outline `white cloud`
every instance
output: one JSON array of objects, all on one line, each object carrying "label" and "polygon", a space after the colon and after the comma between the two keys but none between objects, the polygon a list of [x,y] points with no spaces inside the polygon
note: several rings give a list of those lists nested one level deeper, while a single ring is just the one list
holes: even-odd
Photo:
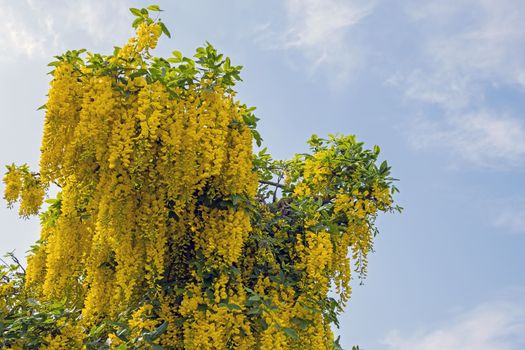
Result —
[{"label": "white cloud", "polygon": [[507,229],[515,233],[525,233],[525,209],[521,208],[509,208],[503,212],[498,215],[495,221],[495,226]]},{"label": "white cloud", "polygon": [[522,350],[525,345],[525,305],[522,294],[518,297],[510,298],[506,300],[487,302],[476,307],[455,317],[444,325],[428,330],[416,332],[410,335],[403,335],[397,330],[392,331],[382,340],[389,350],[441,350],[445,349],[478,350]]},{"label": "white cloud", "polygon": [[357,40],[352,41],[351,29],[359,25],[365,18],[371,14],[376,1],[352,0],[287,0],[285,4],[286,14],[286,28],[280,32],[272,31],[268,24],[264,28],[264,34],[259,35],[259,39],[269,48],[278,49],[296,50],[304,56],[309,72],[312,73],[322,66],[338,72],[335,76],[343,82],[351,71],[359,62],[359,53]]},{"label": "white cloud", "polygon": [[344,40],[345,33],[348,28],[359,23],[364,18],[370,14],[372,7],[369,3],[361,3],[354,1],[328,0],[329,1],[313,0],[288,0],[286,5],[289,22],[289,27],[285,35],[285,45],[305,49],[311,49],[322,48],[326,51],[326,46],[332,43],[339,43]]},{"label": "white cloud", "polygon": [[445,109],[454,109],[478,103],[482,100],[484,84],[519,84],[523,85],[525,78],[525,32],[521,28],[525,20],[525,2],[518,0],[482,1],[462,0],[440,0],[413,4],[406,10],[422,33],[422,38],[426,44],[418,56],[417,69],[411,69],[400,74],[396,79],[397,85],[403,87],[408,97],[438,104]]},{"label": "white cloud", "polygon": [[46,45],[45,37],[55,35],[51,27],[42,25],[41,19],[38,19],[36,25],[42,29],[39,34],[28,22],[20,20],[18,12],[12,7],[6,6],[2,6],[3,10],[3,19],[0,23],[0,30],[3,34],[0,37],[0,57],[4,58],[9,55],[19,56],[18,55],[32,56],[36,55],[39,56],[44,53]]},{"label": "white cloud", "polygon": [[521,120],[491,105],[491,89],[501,87],[525,92],[525,32],[521,29],[525,20],[525,2],[518,0],[435,0],[426,2],[410,1],[406,13],[418,30],[421,50],[417,44],[410,65],[400,69],[387,82],[401,89],[407,99],[438,107],[439,116],[416,121],[415,126],[409,129],[413,142],[417,147],[428,146],[446,148],[467,161],[481,166],[519,166],[525,164],[525,126]]},{"label": "white cloud", "polygon": [[108,37],[114,37],[118,34],[122,34],[124,31],[129,29],[132,18],[128,10],[129,5],[126,1],[122,0],[108,2],[103,0],[87,0],[75,1],[72,5],[70,1],[63,0],[64,4],[68,3],[67,16],[68,26],[72,27],[76,27],[84,31],[96,44],[108,39]]},{"label": "white cloud", "polygon": [[388,84],[403,89],[406,97],[410,99],[446,107],[446,109],[451,109],[455,110],[466,107],[476,98],[476,94],[475,87],[471,86],[470,82],[468,77],[457,74],[451,71],[443,71],[432,73],[422,68],[418,68],[404,74],[398,74],[388,79]]},{"label": "white cloud", "polygon": [[121,35],[128,27],[129,17],[126,13],[127,6],[123,0],[108,2],[100,0],[82,0],[73,2],[64,0],[41,2],[30,0],[24,0],[15,2],[7,0],[0,0],[0,4],[2,9],[3,19],[0,23],[0,30],[3,34],[0,38],[0,61],[13,60],[19,57],[38,58],[46,58],[59,53],[65,49],[81,45],[100,44],[104,39]]},{"label": "white cloud", "polygon": [[[509,233],[525,234],[525,198],[521,197],[515,198],[509,198],[501,202],[497,207],[499,210],[493,222],[494,226],[502,229]],[[490,212],[494,212],[494,206],[490,207]]]},{"label": "white cloud", "polygon": [[525,234],[525,196],[519,188],[515,190],[513,194],[491,196],[488,198],[478,198],[473,201],[474,205],[480,211],[480,217],[486,218],[495,233],[503,235]]},{"label": "white cloud", "polygon": [[416,148],[441,147],[447,148],[461,158],[475,164],[496,169],[506,168],[525,164],[525,123],[519,119],[487,110],[482,110],[477,112],[463,115],[452,114],[439,123],[428,119],[422,119],[413,123],[411,131],[411,141]]}]

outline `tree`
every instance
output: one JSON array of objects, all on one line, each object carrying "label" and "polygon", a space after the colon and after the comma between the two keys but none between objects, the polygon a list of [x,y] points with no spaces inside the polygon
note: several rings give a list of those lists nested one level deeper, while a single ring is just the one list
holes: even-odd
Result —
[{"label": "tree", "polygon": [[[351,294],[351,271],[361,278],[366,276],[367,258],[377,231],[374,224],[377,213],[401,209],[391,202],[395,191],[387,162],[378,165],[379,146],[369,151],[353,136],[331,135],[327,140],[314,135],[309,141],[311,153],[298,155],[287,161],[274,161],[264,149],[254,154],[251,143],[261,144],[253,109],[236,100],[234,88],[241,70],[208,43],[189,59],[176,50],[169,59],[151,55],[161,34],[171,36],[163,23],[149,14],[161,10],[154,5],[144,9],[131,9],[136,36],[109,55],[94,54],[83,50],[68,51],[52,63],[52,79],[47,102],[39,172],[32,172],[27,165],[10,165],[5,176],[5,198],[10,206],[20,201],[20,216],[41,215],[41,236],[28,257],[27,272],[20,274],[16,265],[3,268],[0,289],[0,327],[2,347],[16,349],[146,349],[337,349],[331,328]],[[41,211],[44,196],[53,188],[59,194]]]}]

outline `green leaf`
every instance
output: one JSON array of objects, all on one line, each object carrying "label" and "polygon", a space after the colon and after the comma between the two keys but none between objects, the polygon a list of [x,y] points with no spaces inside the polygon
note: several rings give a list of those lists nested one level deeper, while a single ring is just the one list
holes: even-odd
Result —
[{"label": "green leaf", "polygon": [[262,144],[262,138],[260,134],[257,130],[253,130],[252,128],[251,132],[253,137],[256,142],[256,143],[259,148]]},{"label": "green leaf", "polygon": [[159,338],[166,330],[168,326],[168,321],[165,321],[151,333],[150,336],[152,340]]},{"label": "green leaf", "polygon": [[92,327],[90,331],[90,336],[97,336],[101,334],[101,333],[104,329],[106,325],[107,324],[102,323],[101,325],[97,327],[95,326]]},{"label": "green leaf", "polygon": [[128,340],[127,333],[128,333],[128,329],[124,328],[116,332],[116,336],[121,340],[125,342],[129,341]]},{"label": "green leaf", "polygon": [[380,147],[378,145],[374,145],[374,154],[377,156],[380,152]]},{"label": "green leaf", "polygon": [[306,329],[312,322],[313,321],[302,319],[303,318],[293,317],[291,320],[291,322],[297,325],[302,329]]},{"label": "green leaf", "polygon": [[299,335],[298,334],[295,330],[291,328],[283,327],[282,329],[286,335],[295,340],[297,340],[299,339]]},{"label": "green leaf", "polygon": [[[336,340],[334,340],[333,346],[333,350],[343,350],[343,349],[340,344],[340,336],[338,336]],[[353,346],[352,350],[359,350],[358,346],[357,349],[354,347]]]},{"label": "green leaf", "polygon": [[388,175],[390,169],[386,161],[383,161],[380,166],[379,170],[379,174],[384,176]]},{"label": "green leaf", "polygon": [[144,18],[143,17],[139,17],[135,19],[132,23],[132,27],[136,29],[144,20]]},{"label": "green leaf", "polygon": [[238,305],[233,303],[230,303],[226,304],[226,307],[231,310],[242,310],[242,308]]},{"label": "green leaf", "polygon": [[131,8],[129,9],[132,14],[139,17],[142,17],[143,15],[139,9],[135,8]]},{"label": "green leaf", "polygon": [[251,308],[251,310],[250,308],[246,314],[249,315],[255,315],[260,314],[260,309],[258,308]]},{"label": "green leaf", "polygon": [[138,69],[138,70],[130,74],[130,78],[134,78],[145,75],[148,71],[145,69]]},{"label": "green leaf", "polygon": [[169,31],[163,22],[159,22],[162,32],[163,33],[169,38],[171,38],[171,35]]},{"label": "green leaf", "polygon": [[44,104],[36,109],[38,110],[36,111],[40,110],[47,109],[47,108],[46,104]]},{"label": "green leaf", "polygon": [[261,300],[260,296],[255,294],[255,295],[250,296],[248,299],[248,301],[259,301]]},{"label": "green leaf", "polygon": [[162,11],[160,7],[158,6],[160,5],[151,5],[146,8],[149,10],[158,12]]},{"label": "green leaf", "polygon": [[196,52],[194,56],[195,58],[199,58],[198,59],[203,57],[206,56],[206,50],[202,47],[198,47],[196,50]]}]

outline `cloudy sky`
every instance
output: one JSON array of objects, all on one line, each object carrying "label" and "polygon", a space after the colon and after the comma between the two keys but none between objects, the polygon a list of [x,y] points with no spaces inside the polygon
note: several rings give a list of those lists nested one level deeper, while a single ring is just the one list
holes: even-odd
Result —
[{"label": "cloudy sky", "polygon": [[[525,2],[521,0],[288,0],[276,1],[234,0],[226,1],[156,1],[165,11],[161,16],[171,29],[173,39],[165,39],[155,53],[167,56],[174,48],[188,55],[207,40],[245,68],[239,96],[246,104],[257,106],[261,132],[270,151],[278,159],[306,150],[305,142],[311,134],[343,133],[356,135],[370,147],[377,143],[400,180],[398,201],[405,209],[404,214],[383,216],[379,221],[381,232],[369,264],[369,277],[364,286],[357,285],[339,331],[344,348],[358,343],[365,350],[489,350],[517,350],[525,348],[525,30]],[[81,48],[107,53],[131,36],[129,6],[140,7],[140,1],[64,0],[0,0],[2,19],[0,26],[0,103],[2,107],[0,135],[0,164],[27,162],[36,167],[44,114],[35,109],[44,103],[49,80],[47,62],[66,49]],[[38,221],[20,219],[4,205],[0,205],[0,252],[14,250],[21,256],[38,236]]]}]

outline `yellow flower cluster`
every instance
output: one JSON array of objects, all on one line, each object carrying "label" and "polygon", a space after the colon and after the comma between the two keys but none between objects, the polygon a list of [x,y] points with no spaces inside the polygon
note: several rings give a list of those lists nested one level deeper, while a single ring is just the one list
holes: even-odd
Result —
[{"label": "yellow flower cluster", "polygon": [[306,247],[307,247],[304,259],[305,259],[304,263],[307,276],[306,283],[307,283],[306,288],[315,287],[311,290],[324,295],[328,291],[329,279],[330,274],[328,272],[331,268],[333,250],[330,235],[327,231],[315,232],[307,231],[305,235]]},{"label": "yellow flower cluster", "polygon": [[16,201],[20,200],[19,215],[22,217],[28,217],[37,214],[43,202],[45,194],[45,188],[41,181],[40,176],[29,171],[26,166],[17,167],[14,165],[8,167],[8,171],[3,179],[5,186],[4,198],[7,202],[9,206],[13,206]]},{"label": "yellow flower cluster", "polygon": [[9,206],[12,206],[19,198],[22,191],[23,184],[22,177],[19,170],[15,167],[9,167],[8,171],[4,177],[3,180],[5,186],[4,193],[4,198],[7,202]]},{"label": "yellow flower cluster", "polygon": [[[160,82],[147,82],[143,77],[128,77],[118,80],[87,67],[64,62],[54,69],[47,105],[39,178],[27,175],[15,167],[5,175],[6,198],[10,204],[21,198],[21,212],[24,216],[38,212],[46,187],[56,183],[61,189],[60,212],[53,222],[42,226],[40,245],[28,259],[28,288],[46,300],[67,298],[68,303],[83,310],[83,324],[89,326],[104,318],[113,318],[140,301],[146,288],[155,291],[154,297],[166,300],[156,314],[160,318],[148,319],[152,306],[148,304],[134,313],[129,325],[135,329],[151,329],[169,318],[171,326],[161,340],[167,346],[184,343],[185,348],[205,349],[205,340],[213,341],[215,348],[222,348],[220,344],[250,349],[254,343],[248,319],[241,312],[223,305],[226,299],[230,304],[244,305],[246,297],[240,280],[236,282],[237,293],[230,293],[231,282],[225,271],[233,264],[238,263],[246,240],[251,231],[250,218],[242,203],[233,204],[234,197],[253,198],[257,188],[257,177],[252,164],[252,135],[242,118],[243,106],[233,100],[233,95],[206,79],[185,89],[175,88],[178,97],[171,96],[167,86]],[[203,255],[206,265],[220,271],[214,282],[215,302],[201,301],[210,309],[205,312],[198,311],[193,299],[202,292],[200,285],[205,282],[200,274],[191,273],[197,291],[194,298],[186,297],[180,306],[158,284],[168,278],[178,279],[188,274],[188,264],[196,253]],[[131,68],[145,63],[133,63],[143,52],[155,48],[160,32],[159,24],[140,24],[135,37],[119,51],[117,58],[125,61],[124,65]],[[183,332],[177,331],[177,321],[191,315],[194,319]],[[62,346],[71,340],[58,336],[50,340],[49,349]],[[190,249],[186,254],[181,246]]]},{"label": "yellow flower cluster", "polygon": [[377,199],[378,205],[378,209],[382,209],[387,208],[392,204],[392,198],[390,189],[386,186],[379,186],[379,184],[375,183],[374,182],[372,189],[372,195]]},{"label": "yellow flower cluster", "polygon": [[159,23],[154,23],[150,24],[146,23],[143,23],[138,26],[137,31],[137,51],[141,51],[151,49],[155,49],[157,43],[162,31]]},{"label": "yellow flower cluster", "polygon": [[[260,277],[256,285],[255,290],[261,295],[265,295],[267,299],[271,301],[271,307],[263,307],[263,318],[268,326],[260,335],[257,344],[257,349],[278,349],[282,350],[293,349],[333,349],[333,334],[328,323],[319,312],[315,312],[316,306],[311,304],[312,300],[319,300],[320,294],[307,290],[317,287],[311,284],[304,288],[301,295],[297,296],[297,292],[293,288],[284,286],[278,283],[272,281],[267,277]],[[285,332],[297,332],[297,338],[292,337]],[[303,324],[297,328],[297,323]]]},{"label": "yellow flower cluster", "polygon": [[61,327],[60,334],[56,335],[57,336],[47,335],[44,340],[48,344],[41,347],[41,349],[45,350],[49,350],[82,349],[87,349],[83,343],[83,339],[84,335],[81,325],[65,324]]},{"label": "yellow flower cluster", "polygon": [[244,350],[253,349],[255,342],[248,319],[242,311],[242,306],[246,300],[246,294],[239,283],[228,283],[228,276],[221,275],[215,282],[214,300],[210,300],[196,284],[189,287],[180,307],[181,315],[187,318],[184,327],[184,349],[192,350],[203,349],[227,349],[231,348]]},{"label": "yellow flower cluster", "polygon": [[46,105],[46,117],[44,121],[44,131],[42,143],[42,151],[40,157],[40,175],[45,182],[57,179],[63,180],[62,163],[66,152],[71,148],[64,145],[71,145],[74,140],[74,134],[78,121],[81,109],[82,95],[84,88],[80,78],[80,73],[71,64],[63,63],[54,70],[50,88]]},{"label": "yellow flower cluster", "polygon": [[24,185],[21,193],[20,210],[20,216],[27,217],[36,214],[39,210],[44,198],[45,193],[45,189],[39,184],[38,180],[33,178],[29,178],[24,181]]},{"label": "yellow flower cluster", "polygon": [[230,266],[238,261],[243,247],[243,243],[248,236],[251,230],[250,220],[248,216],[245,212],[232,209],[232,208],[224,210],[218,209],[210,209],[205,207],[201,207],[204,226],[195,233],[195,243],[198,248],[204,252],[204,255],[211,266]]},{"label": "yellow flower cluster", "polygon": [[15,289],[12,281],[9,282],[0,284],[0,313],[4,314],[8,314],[9,310],[8,311],[9,299],[13,297],[12,296],[14,293]]},{"label": "yellow flower cluster", "polygon": [[330,175],[332,174],[334,162],[330,162],[330,153],[327,151],[319,151],[309,158],[305,160],[302,172],[302,176],[304,180],[295,185],[294,194],[299,197],[306,197],[314,195],[314,196],[322,194],[327,187],[330,181]]},{"label": "yellow flower cluster", "polygon": [[144,22],[139,25],[136,32],[136,37],[132,37],[119,51],[114,61],[119,62],[123,61],[131,67],[142,66],[144,63],[142,54],[149,55],[147,50],[155,49],[162,31],[160,25],[157,23],[148,23]]},{"label": "yellow flower cluster", "polygon": [[149,304],[145,304],[133,312],[132,316],[128,323],[131,330],[131,338],[137,338],[141,335],[143,331],[151,332],[159,325],[159,321],[154,318],[153,311],[153,305]]},{"label": "yellow flower cluster", "polygon": [[[320,221],[320,213],[316,211],[311,213],[305,224],[306,234],[298,236],[294,249],[297,259],[296,267],[305,270],[307,277],[303,282],[307,285],[315,281],[319,282],[315,288],[310,285],[309,291],[316,291],[323,295],[327,292],[333,283],[342,303],[346,303],[351,294],[350,282],[352,269],[351,264],[353,259],[356,269],[362,276],[366,275],[368,253],[372,250],[373,235],[370,223],[377,214],[378,210],[386,210],[391,206],[392,200],[389,187],[375,182],[366,189],[347,188],[347,184],[358,183],[360,174],[358,169],[348,174],[351,181],[338,183],[336,177],[338,162],[338,156],[329,148],[319,151],[312,156],[305,159],[300,181],[295,184],[293,195],[297,198],[302,199],[326,200],[326,193],[331,190],[335,192],[332,199],[326,203],[333,203],[333,211],[331,219],[341,225],[341,232],[330,234],[324,231],[312,232],[307,229]],[[349,246],[352,252],[351,259],[347,256]]]}]

